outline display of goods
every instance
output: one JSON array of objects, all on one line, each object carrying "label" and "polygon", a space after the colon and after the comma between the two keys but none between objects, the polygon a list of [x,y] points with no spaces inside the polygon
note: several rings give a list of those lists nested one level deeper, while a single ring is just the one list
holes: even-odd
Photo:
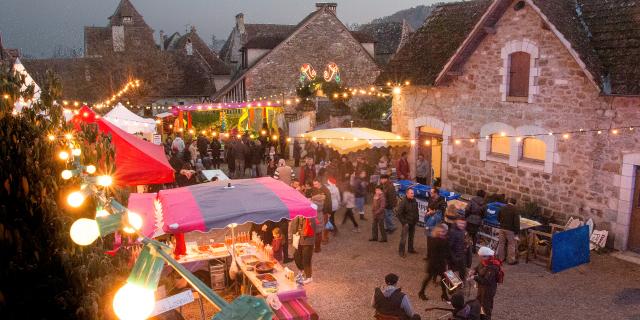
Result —
[{"label": "display of goods", "polygon": [[268,273],[272,272],[275,266],[275,264],[271,262],[270,262],[262,261],[264,262],[259,262],[259,263],[255,265],[256,272],[259,273]]},{"label": "display of goods", "polygon": [[242,259],[243,264],[252,266],[257,264],[260,261],[257,256],[253,255],[244,255],[246,256],[241,256],[241,261]]}]

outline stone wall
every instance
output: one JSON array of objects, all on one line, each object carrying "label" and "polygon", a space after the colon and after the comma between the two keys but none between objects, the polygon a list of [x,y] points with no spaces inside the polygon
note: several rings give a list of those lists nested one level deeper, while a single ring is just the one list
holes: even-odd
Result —
[{"label": "stone wall", "polygon": [[[623,129],[617,135],[606,129],[601,133],[575,133],[565,140],[562,136],[553,136],[554,151],[550,173],[520,159],[513,161],[495,161],[490,156],[483,159],[483,141],[454,143],[456,137],[480,137],[481,128],[488,124],[498,122],[512,127],[535,126],[550,132],[560,132],[587,129],[640,125],[640,98],[601,96],[598,88],[588,78],[563,44],[551,30],[543,27],[543,20],[528,6],[519,11],[508,10],[497,24],[495,34],[488,34],[464,65],[462,75],[440,87],[406,87],[393,101],[393,131],[404,136],[415,136],[416,124],[441,122],[450,127],[450,141],[445,149],[443,186],[460,192],[469,193],[479,189],[506,194],[523,202],[536,202],[548,214],[563,222],[569,215],[595,219],[596,228],[611,230],[610,243],[621,249],[626,248],[631,202],[627,195],[621,197],[620,190],[626,193],[632,174],[623,172],[623,155],[640,153],[638,130]],[[530,103],[501,102],[500,86],[503,82],[501,49],[512,40],[526,41],[536,45],[540,56],[534,61],[540,75],[533,79],[538,88]],[[514,137],[511,145],[522,146]]]},{"label": "stone wall", "polygon": [[246,78],[247,98],[266,96],[294,90],[299,78],[299,69],[302,64],[309,63],[315,68],[318,77],[322,77],[322,72],[328,63],[335,62],[339,67],[342,80],[346,86],[367,86],[374,82],[379,73],[379,68],[371,57],[361,45],[332,13],[325,11],[312,19],[286,42],[282,43],[277,47],[248,72]]}]

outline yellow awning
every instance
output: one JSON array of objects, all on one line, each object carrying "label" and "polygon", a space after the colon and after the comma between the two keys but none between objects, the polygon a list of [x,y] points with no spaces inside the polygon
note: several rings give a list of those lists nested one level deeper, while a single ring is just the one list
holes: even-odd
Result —
[{"label": "yellow awning", "polygon": [[372,148],[387,147],[406,147],[410,146],[410,140],[402,137],[390,132],[375,130],[367,128],[333,128],[331,129],[317,130],[303,134],[301,137],[320,143],[335,150],[341,154],[346,154]]}]

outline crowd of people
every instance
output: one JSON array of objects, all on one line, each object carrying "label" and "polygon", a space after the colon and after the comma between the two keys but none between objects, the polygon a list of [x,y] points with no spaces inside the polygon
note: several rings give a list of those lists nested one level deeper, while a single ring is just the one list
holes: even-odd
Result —
[{"label": "crowd of people", "polygon": [[[419,218],[419,209],[414,190],[410,188],[399,198],[391,176],[401,179],[412,179],[406,151],[395,161],[385,152],[373,159],[363,154],[352,158],[312,142],[301,144],[296,140],[292,146],[294,167],[289,166],[286,160],[285,146],[267,139],[250,139],[246,136],[230,138],[222,143],[217,139],[209,140],[203,136],[188,142],[183,141],[181,135],[177,136],[165,144],[171,165],[176,169],[176,179],[179,186],[197,183],[197,171],[206,168],[218,168],[225,162],[228,175],[233,178],[269,176],[282,181],[297,190],[317,206],[317,219],[297,218],[291,221],[270,222],[253,227],[274,250],[274,257],[284,263],[294,261],[302,275],[304,284],[313,282],[312,259],[348,222],[352,225],[351,231],[357,233],[362,231],[363,222],[371,218],[371,234],[368,241],[388,242],[388,235],[400,229],[398,253],[403,259],[408,254],[417,254],[414,244]],[[486,193],[480,189],[461,213],[452,205],[448,205],[436,186],[428,194],[428,204],[423,222],[426,239],[425,275],[417,297],[428,301],[426,290],[430,283],[439,283],[442,301],[452,304],[455,319],[490,319],[496,290],[503,277],[502,263],[517,264],[516,248],[519,225],[519,216],[512,198],[500,212],[499,219],[501,224],[497,254],[486,246],[477,250],[479,229],[486,210]],[[414,319],[419,317],[413,310],[408,298],[397,286],[398,276],[390,273],[385,279],[386,287],[376,289],[373,300],[377,319]],[[474,279],[478,287],[476,299],[465,302],[463,296],[445,285],[446,275],[450,269],[464,282]],[[430,168],[423,155],[417,157],[414,179],[419,183],[426,184]],[[344,207],[344,215],[340,223],[336,222],[335,213]],[[480,262],[472,268],[472,256],[476,252]],[[289,244],[294,248],[293,258],[289,254]],[[370,214],[365,215],[365,208],[369,208]],[[261,167],[266,167],[264,174]]]}]

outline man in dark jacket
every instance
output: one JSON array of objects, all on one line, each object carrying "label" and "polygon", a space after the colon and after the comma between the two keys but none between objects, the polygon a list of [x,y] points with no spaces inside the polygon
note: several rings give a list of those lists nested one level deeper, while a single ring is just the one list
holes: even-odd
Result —
[{"label": "man in dark jacket", "polygon": [[209,142],[207,138],[204,135],[200,134],[197,139],[197,147],[198,151],[203,159],[208,156],[208,150]]},{"label": "man in dark jacket", "polygon": [[294,168],[295,167],[299,167],[300,163],[302,149],[298,140],[295,140],[293,146]]},{"label": "man in dark jacket", "polygon": [[217,137],[214,137],[211,142],[210,146],[211,150],[213,167],[215,169],[219,169],[220,167],[220,160],[221,162],[220,155],[221,149],[222,147],[220,142]]},{"label": "man in dark jacket", "polygon": [[415,314],[407,296],[401,292],[401,289],[397,287],[397,283],[400,278],[396,275],[392,273],[385,276],[385,281],[386,287],[382,288],[375,288],[372,304],[376,311],[376,318],[381,317],[394,317],[401,320],[414,319],[420,319],[419,315]]},{"label": "man in dark jacket", "polygon": [[[498,213],[498,220],[500,224],[497,255],[502,262],[506,261],[511,265],[517,264],[517,247],[518,235],[520,231],[520,216],[516,207],[516,199],[510,198],[506,206],[502,207]],[[506,251],[504,247],[508,247]]]},{"label": "man in dark jacket", "polygon": [[470,201],[465,210],[465,215],[467,222],[467,230],[473,242],[472,247],[473,253],[476,253],[477,249],[476,247],[477,243],[477,233],[479,229],[482,224],[482,220],[485,215],[484,213],[486,209],[485,206],[485,194],[484,190],[478,190],[475,195]]},{"label": "man in dark jacket", "polygon": [[413,188],[407,189],[405,198],[399,203],[397,215],[399,220],[402,225],[402,230],[399,247],[399,254],[401,257],[405,257],[405,245],[408,237],[408,253],[417,253],[414,248],[414,243],[415,227],[419,218],[417,201],[415,200]]},{"label": "man in dark jacket", "polygon": [[466,232],[466,222],[464,217],[459,216],[449,231],[448,236],[449,248],[450,250],[451,266],[453,270],[458,272],[461,279],[466,279],[467,273],[467,252],[468,248],[465,240]]},{"label": "man in dark jacket", "polygon": [[388,174],[384,174],[380,176],[380,182],[383,187],[385,198],[386,203],[385,210],[385,229],[387,233],[391,233],[395,231],[395,226],[393,220],[393,210],[397,203],[397,196],[395,187],[389,178]]}]

